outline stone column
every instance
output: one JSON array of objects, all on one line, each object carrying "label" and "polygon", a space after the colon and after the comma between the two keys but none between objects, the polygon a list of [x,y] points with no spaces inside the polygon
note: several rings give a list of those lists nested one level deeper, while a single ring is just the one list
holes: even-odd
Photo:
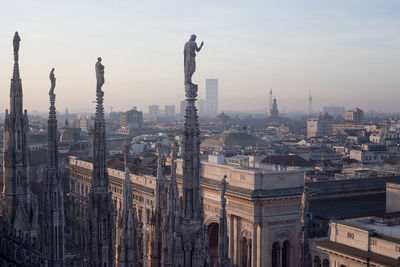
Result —
[{"label": "stone column", "polygon": [[281,254],[282,250],[282,247],[279,241],[279,246],[277,250],[277,265],[278,267],[282,267],[282,261],[281,259],[282,255],[281,257],[282,253]]},{"label": "stone column", "polygon": [[233,265],[237,265],[238,263],[238,222],[237,217],[233,216],[232,215],[233,219],[233,238],[232,242],[233,248],[233,254],[232,261]]},{"label": "stone column", "polygon": [[[257,262],[258,254],[257,256],[258,250],[258,232],[257,225],[255,222],[253,225],[253,237],[251,241],[252,243],[252,253],[251,258],[252,258],[251,262],[251,266],[255,267],[257,266]],[[249,245],[250,247],[250,242]]]},{"label": "stone column", "polygon": [[249,240],[247,240],[247,263],[246,265],[250,267],[252,263],[251,259],[252,255],[250,254],[252,254],[251,245],[251,241]]},{"label": "stone column", "polygon": [[261,238],[262,234],[261,231],[261,227],[259,223],[257,226],[257,252],[256,265],[257,267],[261,267]]}]

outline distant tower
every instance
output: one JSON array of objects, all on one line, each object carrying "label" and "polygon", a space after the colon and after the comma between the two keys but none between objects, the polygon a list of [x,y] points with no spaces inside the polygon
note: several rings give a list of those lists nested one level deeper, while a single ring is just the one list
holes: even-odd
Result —
[{"label": "distant tower", "polygon": [[308,103],[309,107],[308,108],[308,112],[310,116],[312,113],[312,100],[311,89],[309,92]]},{"label": "distant tower", "polygon": [[65,129],[69,128],[69,124],[68,117],[69,113],[68,112],[68,108],[66,108],[65,113]]},{"label": "distant tower", "polygon": [[268,112],[271,117],[272,104],[273,100],[272,92],[272,88],[270,88],[269,97],[269,108]]},{"label": "distant tower", "polygon": [[273,99],[273,103],[272,105],[270,117],[271,119],[275,119],[279,118],[279,111],[277,106],[277,102],[276,98]]}]

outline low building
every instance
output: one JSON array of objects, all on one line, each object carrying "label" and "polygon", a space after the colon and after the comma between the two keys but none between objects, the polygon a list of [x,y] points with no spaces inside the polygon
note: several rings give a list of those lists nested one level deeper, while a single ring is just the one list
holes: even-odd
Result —
[{"label": "low building", "polygon": [[315,118],[311,118],[307,120],[307,136],[308,138],[313,137],[321,137],[328,136],[332,134],[332,129],[333,117],[326,113],[325,114]]},{"label": "low building", "polygon": [[123,129],[125,129],[130,128],[128,129],[142,128],[143,124],[143,117],[142,112],[137,110],[135,106],[133,109],[126,112],[121,113],[120,118],[120,127]]},{"label": "low building", "polygon": [[[329,261],[337,266],[345,267],[348,266],[375,266],[390,267],[399,266],[400,262],[397,258],[400,258],[400,225],[391,225],[385,220],[378,218],[369,217],[365,218],[334,221],[329,224],[329,239],[316,242],[317,247],[329,255]],[[312,266],[322,266],[316,255],[313,260],[318,264]]]},{"label": "low building", "polygon": [[361,109],[357,108],[356,108],[352,110],[347,110],[345,114],[345,121],[356,123],[361,123],[364,119],[364,113]]}]

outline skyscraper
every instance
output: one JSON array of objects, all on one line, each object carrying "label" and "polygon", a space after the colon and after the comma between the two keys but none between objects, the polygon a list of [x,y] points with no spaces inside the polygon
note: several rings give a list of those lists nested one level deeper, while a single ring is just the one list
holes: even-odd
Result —
[{"label": "skyscraper", "polygon": [[209,116],[216,116],[218,113],[218,79],[206,79],[206,114]]},{"label": "skyscraper", "polygon": [[165,105],[164,112],[167,117],[175,117],[175,105]]},{"label": "skyscraper", "polygon": [[159,106],[157,105],[150,105],[149,108],[149,114],[152,120],[156,120],[159,115]]}]

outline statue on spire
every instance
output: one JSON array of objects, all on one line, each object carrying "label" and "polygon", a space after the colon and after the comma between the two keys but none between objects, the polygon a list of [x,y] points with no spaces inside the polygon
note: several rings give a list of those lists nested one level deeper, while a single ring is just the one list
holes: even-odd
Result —
[{"label": "statue on spire", "polygon": [[52,69],[49,75],[49,78],[51,82],[51,87],[49,93],[49,94],[53,94],[54,92],[54,91],[56,84],[56,79],[54,74],[55,68],[52,68]]},{"label": "statue on spire", "polygon": [[19,35],[18,36],[18,32],[15,32],[15,34],[13,40],[14,57],[14,61],[17,62],[18,62],[18,55],[20,43],[21,39]]},{"label": "statue on spire", "polygon": [[17,31],[16,30],[13,40],[14,54],[18,54],[19,50],[20,42],[21,41],[20,36],[19,36]]},{"label": "statue on spire", "polygon": [[103,85],[105,81],[104,76],[104,65],[101,64],[102,58],[100,57],[97,58],[97,63],[95,65],[96,76],[97,82],[97,88],[96,86],[97,92],[100,92]]},{"label": "statue on spire", "polygon": [[185,43],[184,50],[184,66],[185,84],[192,84],[192,76],[194,73],[196,69],[196,61],[195,63],[196,52],[199,52],[203,46],[204,42],[201,42],[200,47],[198,47],[196,41],[195,43],[196,38],[196,34],[192,34],[188,42]]}]

